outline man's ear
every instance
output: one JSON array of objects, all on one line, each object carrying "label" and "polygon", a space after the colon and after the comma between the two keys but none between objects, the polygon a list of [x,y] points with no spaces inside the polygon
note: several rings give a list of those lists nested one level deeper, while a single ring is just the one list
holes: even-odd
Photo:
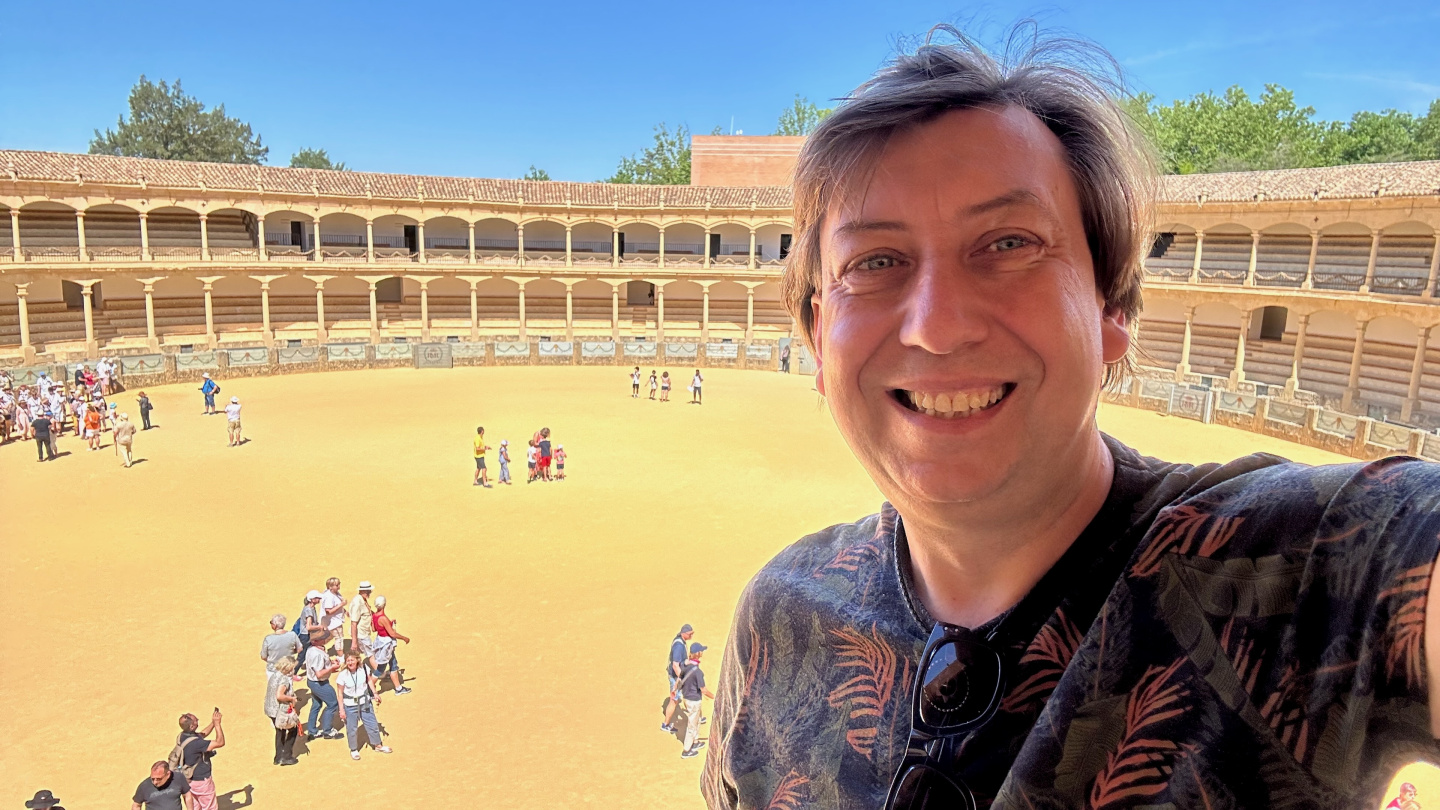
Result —
[{"label": "man's ear", "polygon": [[812,341],[814,345],[814,362],[816,367],[815,382],[815,390],[825,397],[825,386],[823,378],[823,363],[822,356],[823,336],[824,332],[821,312],[820,293],[817,291],[811,295],[810,301],[812,320],[810,328]]},{"label": "man's ear", "polygon": [[1107,366],[1121,361],[1129,351],[1131,343],[1131,335],[1128,328],[1128,317],[1119,307],[1107,306],[1102,313],[1101,332],[1103,361]]}]

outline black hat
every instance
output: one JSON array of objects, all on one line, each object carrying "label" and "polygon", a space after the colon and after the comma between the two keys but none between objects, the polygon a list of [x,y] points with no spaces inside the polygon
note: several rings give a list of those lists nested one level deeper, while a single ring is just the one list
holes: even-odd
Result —
[{"label": "black hat", "polygon": [[59,801],[50,790],[38,790],[33,799],[26,802],[24,807],[36,810],[47,810],[51,808],[57,808],[57,810],[63,810],[63,808],[59,808]]},{"label": "black hat", "polygon": [[709,648],[699,642],[695,642],[690,645],[690,655],[701,653]]},{"label": "black hat", "polygon": [[693,632],[693,627],[687,623],[682,625],[679,632],[681,635]]}]

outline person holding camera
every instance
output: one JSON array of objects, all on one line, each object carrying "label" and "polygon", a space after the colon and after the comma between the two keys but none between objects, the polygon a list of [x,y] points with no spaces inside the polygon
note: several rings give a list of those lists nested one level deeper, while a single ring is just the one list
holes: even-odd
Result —
[{"label": "person holding camera", "polygon": [[345,723],[351,758],[358,761],[360,757],[359,725],[363,723],[368,742],[373,749],[381,753],[392,753],[391,749],[383,743],[373,706],[381,701],[377,693],[377,679],[362,662],[362,653],[357,649],[353,649],[345,655],[345,668],[337,677],[336,684],[340,688],[341,700],[339,715]]}]

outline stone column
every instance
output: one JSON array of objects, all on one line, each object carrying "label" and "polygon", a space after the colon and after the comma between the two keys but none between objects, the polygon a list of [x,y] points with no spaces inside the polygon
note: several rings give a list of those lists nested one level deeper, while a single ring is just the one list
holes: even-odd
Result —
[{"label": "stone column", "polygon": [[366,261],[369,263],[375,263],[375,258],[373,227],[373,219],[366,219]]},{"label": "stone column", "polygon": [[1298,315],[1298,324],[1295,347],[1293,355],[1291,372],[1285,384],[1284,391],[1287,396],[1293,396],[1294,392],[1300,388],[1299,374],[1303,360],[1308,328],[1309,313]]},{"label": "stone column", "polygon": [[619,293],[620,285],[626,283],[606,280],[612,285],[612,340],[619,341]]},{"label": "stone column", "polygon": [[156,277],[147,279],[139,279],[143,284],[143,290],[145,298],[145,308],[147,332],[147,348],[152,351],[159,351],[159,344],[155,321],[155,316],[153,298],[154,284],[164,277]]},{"label": "stone column", "polygon": [[525,261],[524,231],[522,225],[517,225],[517,262],[519,266],[525,266]]},{"label": "stone column", "polygon": [[1400,418],[1402,422],[1409,422],[1414,414],[1420,407],[1419,393],[1430,332],[1432,327],[1422,327],[1417,330],[1417,345],[1413,360],[1407,393],[1407,397],[1403,404]]},{"label": "stone column", "polygon": [[318,215],[313,221],[313,260],[317,262],[323,262],[323,257],[320,221]]},{"label": "stone column", "polygon": [[11,232],[12,238],[12,257],[13,261],[18,262],[23,261],[19,222],[19,213],[18,209],[12,207],[10,210]]},{"label": "stone column", "polygon": [[754,288],[764,282],[742,282],[747,290],[747,315],[745,335],[745,341],[753,340],[754,310]]},{"label": "stone column", "polygon": [[328,331],[326,325],[323,290],[325,282],[334,277],[326,275],[308,275],[304,277],[313,281],[316,286],[317,326],[317,339],[322,343],[328,340]]},{"label": "stone column", "polygon": [[[560,279],[561,282],[565,284],[566,292],[565,326],[566,330],[566,341],[573,341],[574,335],[573,304],[573,286],[579,280],[573,279]],[[567,243],[569,231],[567,227]]]},{"label": "stone column", "polygon": [[[420,263],[426,263],[426,250],[424,230],[424,221],[417,222],[417,237],[418,259]],[[422,301],[424,288],[422,284]]]},{"label": "stone column", "polygon": [[93,354],[98,348],[95,337],[93,318],[93,284],[98,283],[94,280],[82,282],[83,306],[84,323],[87,352]]},{"label": "stone column", "polygon": [[256,280],[261,282],[262,324],[262,334],[267,346],[275,339],[271,326],[269,303],[269,288],[270,282],[281,277],[281,275],[269,275],[267,276],[251,276]]},{"label": "stone column", "polygon": [[421,336],[422,342],[428,342],[430,339],[430,320],[428,308],[428,287],[429,279],[420,279],[421,301]]},{"label": "stone column", "polygon": [[1238,384],[1245,381],[1244,366],[1247,336],[1251,319],[1252,311],[1246,310],[1241,313],[1236,352],[1234,362],[1234,367],[1229,378],[1231,387],[1235,388]]},{"label": "stone column", "polygon": [[142,260],[147,261],[151,260],[148,231],[148,212],[139,212],[139,218],[141,241],[141,254]]},{"label": "stone column", "polygon": [[[701,342],[708,342],[710,322],[709,315],[709,287],[718,282],[712,281],[700,281],[698,282],[702,287],[702,304],[701,337]],[[708,234],[706,249],[708,258]]]},{"label": "stone column", "polygon": [[[467,235],[468,263],[472,265],[476,263],[476,255],[475,226],[473,222],[467,222]],[[472,282],[472,300],[473,296],[474,285]]]},{"label": "stone column", "polygon": [[565,230],[565,266],[569,267],[573,266],[572,240],[572,227],[567,224]]},{"label": "stone column", "polygon": [[31,344],[30,329],[28,318],[28,288],[31,282],[16,283],[17,309],[19,324],[21,348],[24,361],[29,363],[35,359],[35,351]]},{"label": "stone column", "polygon": [[[268,260],[265,242],[266,240],[264,217],[265,216],[261,215],[257,217],[257,239],[258,257],[260,261],[264,261]],[[268,282],[264,282],[267,286],[262,286],[262,292],[268,288]]]},{"label": "stone column", "polygon": [[[489,277],[471,277],[459,277],[468,282],[470,286],[470,341],[475,342],[480,340],[478,321],[478,298],[477,285]],[[473,238],[471,242],[473,248]]]},{"label": "stone column", "polygon": [[619,244],[620,234],[618,230],[612,230],[612,267],[618,267],[620,254],[619,249]]},{"label": "stone column", "polygon": [[1258,247],[1261,234],[1257,231],[1252,231],[1252,240],[1246,277],[1243,286],[1252,287],[1255,285],[1255,276],[1258,260]]},{"label": "stone column", "polygon": [[1188,279],[1189,283],[1198,283],[1203,252],[1204,231],[1196,231],[1196,239],[1197,237],[1195,252],[1193,259],[1191,273]]},{"label": "stone column", "polygon": [[1185,319],[1182,338],[1180,358],[1176,369],[1175,378],[1177,383],[1183,382],[1185,378],[1190,372],[1190,359],[1195,306],[1186,306],[1185,311]]},{"label": "stone column", "polygon": [[707,228],[704,232],[702,239],[702,245],[703,267],[707,269],[711,268],[710,241],[711,243],[711,231]]},{"label": "stone column", "polygon": [[1319,234],[1319,230],[1311,230],[1311,245],[1307,265],[1306,274],[1301,286],[1302,289],[1313,289],[1313,276],[1318,254]]},{"label": "stone column", "polygon": [[217,344],[217,338],[215,330],[212,295],[214,282],[219,280],[222,276],[198,277],[203,286],[205,317],[205,335],[208,346],[213,349]]},{"label": "stone column", "polygon": [[658,267],[663,268],[665,265],[665,232],[663,228],[659,228],[658,255]]},{"label": "stone column", "polygon": [[208,216],[200,213],[199,218],[201,242],[201,257],[203,261],[211,261],[211,256],[208,235]]},{"label": "stone column", "polygon": [[1347,385],[1342,397],[1341,409],[1347,411],[1353,408],[1360,395],[1359,382],[1362,363],[1366,329],[1369,321],[1356,320],[1356,333]]},{"label": "stone column", "polygon": [[1365,293],[1369,293],[1373,283],[1377,260],[1380,232],[1378,229],[1372,229],[1372,240],[1369,255],[1367,261],[1365,280],[1359,292]]},{"label": "stone column", "polygon": [[76,210],[77,231],[78,257],[81,261],[88,261],[90,257],[87,250],[85,224],[85,212]]},{"label": "stone column", "polygon": [[749,251],[747,267],[750,269],[756,269],[756,231],[752,228],[749,235]]},{"label": "stone column", "polygon": [[1437,231],[1432,247],[1432,253],[1425,291],[1425,297],[1435,297],[1436,289],[1437,276],[1440,276],[1440,231]]},{"label": "stone column", "polygon": [[377,292],[377,284],[389,276],[356,276],[368,284],[369,310],[369,323],[370,343],[377,343],[379,339],[378,307]]},{"label": "stone column", "polygon": [[518,301],[519,339],[523,341],[527,340],[527,322],[525,292],[525,282],[519,282]]},{"label": "stone column", "polygon": [[651,283],[655,285],[656,291],[657,317],[657,325],[656,338],[657,342],[664,342],[664,299],[663,288],[670,280],[650,280]]}]

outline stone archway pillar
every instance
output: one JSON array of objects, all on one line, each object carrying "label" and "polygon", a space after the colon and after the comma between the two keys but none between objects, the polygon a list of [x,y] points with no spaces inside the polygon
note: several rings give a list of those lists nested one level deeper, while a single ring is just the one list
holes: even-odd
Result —
[{"label": "stone archway pillar", "polygon": [[1185,311],[1185,319],[1182,338],[1180,358],[1176,368],[1175,377],[1177,383],[1182,382],[1190,372],[1190,359],[1195,306],[1186,306]]},{"label": "stone archway pillar", "polygon": [[213,293],[213,283],[219,280],[222,276],[198,277],[203,285],[204,306],[205,314],[205,336],[208,347],[212,349],[216,347],[218,341],[215,329],[212,297]]},{"label": "stone archway pillar", "polygon": [[1401,422],[1409,422],[1419,409],[1421,404],[1419,394],[1430,333],[1432,327],[1420,327],[1417,331],[1417,344],[1407,389],[1407,397],[1403,404],[1400,418]]},{"label": "stone archway pillar", "polygon": [[1362,364],[1366,330],[1369,321],[1357,320],[1356,325],[1356,332],[1348,378],[1347,386],[1342,397],[1341,410],[1349,411],[1354,407],[1360,396],[1359,383]]},{"label": "stone archway pillar", "polygon": [[1299,375],[1303,361],[1308,329],[1309,313],[1298,315],[1298,326],[1295,346],[1292,358],[1291,372],[1285,384],[1284,391],[1287,396],[1292,396],[1300,387]]}]

